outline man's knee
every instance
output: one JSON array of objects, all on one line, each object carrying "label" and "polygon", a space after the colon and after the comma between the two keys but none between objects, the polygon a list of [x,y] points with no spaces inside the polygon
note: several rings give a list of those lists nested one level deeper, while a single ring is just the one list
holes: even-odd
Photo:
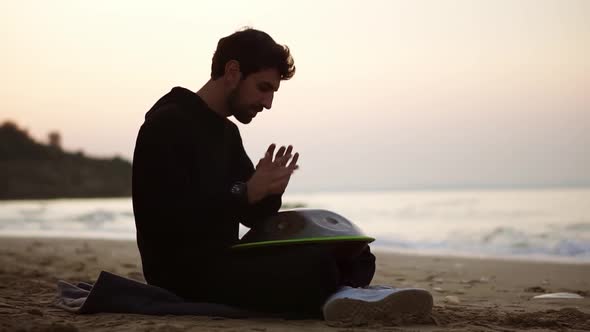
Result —
[{"label": "man's knee", "polygon": [[341,275],[341,281],[343,285],[354,287],[364,287],[369,285],[374,276],[376,268],[376,258],[371,252],[369,246],[366,246],[360,254],[354,257],[344,259],[339,261],[339,267]]}]

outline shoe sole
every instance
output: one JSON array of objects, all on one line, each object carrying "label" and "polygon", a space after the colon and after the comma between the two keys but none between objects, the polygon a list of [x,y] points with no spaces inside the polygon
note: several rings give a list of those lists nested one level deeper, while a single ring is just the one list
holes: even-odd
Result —
[{"label": "shoe sole", "polygon": [[433,299],[431,294],[427,291],[423,289],[403,289],[391,294],[380,300],[372,302],[349,298],[345,298],[334,300],[324,313],[324,320],[331,322],[336,322],[347,325],[363,325],[374,322],[379,323],[387,323],[395,325],[399,325],[404,323],[421,322],[428,318],[432,310],[433,304]]}]

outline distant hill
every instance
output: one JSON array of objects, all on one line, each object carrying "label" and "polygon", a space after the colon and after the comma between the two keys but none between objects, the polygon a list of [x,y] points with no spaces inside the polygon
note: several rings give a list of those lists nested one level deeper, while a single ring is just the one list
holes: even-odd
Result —
[{"label": "distant hill", "polygon": [[5,122],[0,127],[0,199],[28,199],[102,197],[131,196],[131,178],[132,170],[130,162],[119,157],[109,158],[94,158],[85,156],[82,152],[67,152],[62,150],[60,134],[54,132],[49,134],[49,144],[40,143],[31,138],[27,132],[11,122]]}]

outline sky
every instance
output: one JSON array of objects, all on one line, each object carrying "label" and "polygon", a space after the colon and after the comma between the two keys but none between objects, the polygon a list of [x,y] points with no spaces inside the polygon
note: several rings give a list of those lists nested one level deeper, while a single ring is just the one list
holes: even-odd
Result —
[{"label": "sky", "polygon": [[0,121],[11,120],[28,130],[33,137],[45,141],[49,131],[60,131],[65,150],[83,150],[87,155],[132,157],[136,136],[144,115],[154,102],[176,85],[196,91],[209,79],[211,60],[218,39],[248,25],[267,32],[278,42],[290,46],[298,71],[292,80],[283,82],[271,109],[259,114],[249,126],[239,125],[246,149],[253,161],[259,160],[269,143],[292,144],[301,155],[300,168],[291,180],[290,191],[341,190],[540,187],[544,186],[590,186],[590,1],[543,0],[433,1],[131,1],[114,0],[96,1],[0,1],[0,77]]}]

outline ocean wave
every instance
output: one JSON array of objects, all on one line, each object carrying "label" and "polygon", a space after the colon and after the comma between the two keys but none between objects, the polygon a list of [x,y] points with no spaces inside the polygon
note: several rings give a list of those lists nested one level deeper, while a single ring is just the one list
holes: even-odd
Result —
[{"label": "ocean wave", "polygon": [[[293,201],[303,202],[311,208],[323,207],[336,212],[353,221],[369,235],[377,239],[372,245],[382,249],[421,252],[459,253],[467,255],[478,255],[524,257],[542,255],[558,259],[565,258],[586,262],[590,260],[590,210],[578,192],[553,194],[549,192],[535,193],[473,193],[415,193],[330,194],[295,197]],[[23,201],[0,203],[0,235],[51,236],[117,238],[135,239],[135,227],[131,199],[95,199],[89,200]],[[240,235],[244,234],[247,229],[241,226]],[[590,203],[590,191],[584,195]]]}]

